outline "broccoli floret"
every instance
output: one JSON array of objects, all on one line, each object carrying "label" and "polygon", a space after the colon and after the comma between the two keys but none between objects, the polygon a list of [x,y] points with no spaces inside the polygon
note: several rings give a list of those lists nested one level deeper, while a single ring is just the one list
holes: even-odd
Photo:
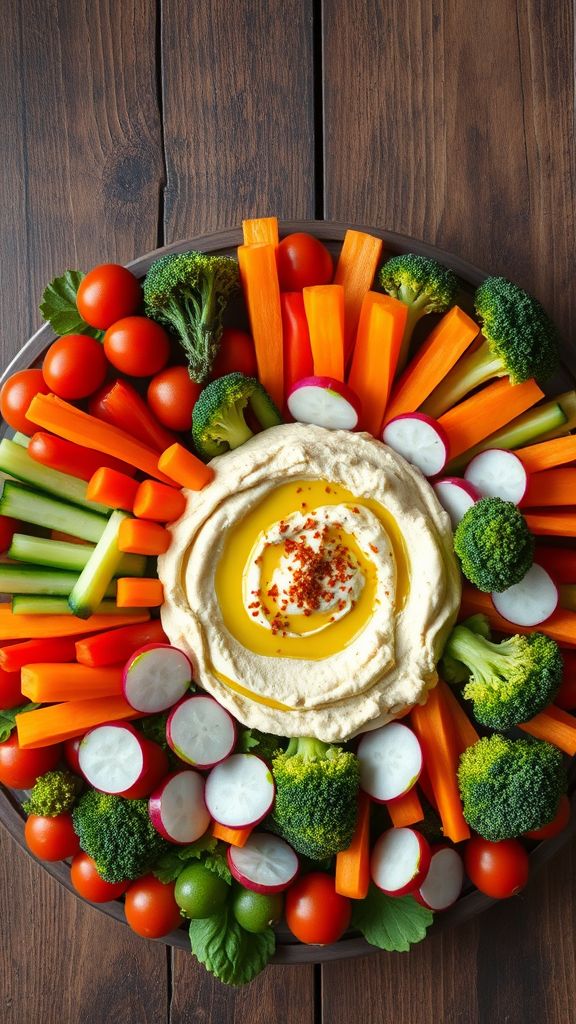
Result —
[{"label": "broccoli floret", "polygon": [[286,751],[273,758],[272,769],[276,785],[276,798],[272,819],[279,833],[299,852],[313,860],[325,860],[350,845],[356,825],[359,782],[359,762],[354,754],[312,738],[293,738]]},{"label": "broccoli floret", "polygon": [[161,854],[169,848],[168,844],[153,827],[148,814],[148,802],[143,799],[127,799],[89,789],[81,798],[73,812],[73,824],[80,841],[80,846],[95,862],[98,871],[106,881],[114,883],[129,879],[136,879],[147,871]]},{"label": "broccoli floret", "polygon": [[194,406],[192,420],[192,437],[199,454],[205,458],[211,458],[228,450],[237,448],[254,435],[243,416],[248,405],[261,427],[266,428],[277,425],[283,421],[273,401],[257,379],[235,371],[211,382],[203,389]]},{"label": "broccoli floret", "polygon": [[82,780],[71,772],[60,770],[52,770],[39,777],[33,787],[29,798],[23,805],[24,811],[29,814],[52,817],[70,811],[74,805],[82,788]]},{"label": "broccoli floret", "polygon": [[494,842],[518,836],[530,830],[537,829],[552,820],[557,810],[560,799],[566,788],[566,775],[562,753],[547,741],[527,739],[514,740],[496,733],[488,738],[483,738],[465,750],[460,759],[458,778],[464,816],[471,828],[486,839]]},{"label": "broccoli floret", "polygon": [[458,288],[458,281],[454,273],[433,259],[410,253],[393,257],[384,264],[379,273],[379,283],[387,293],[406,304],[409,309],[398,362],[398,370],[402,369],[406,363],[411,340],[414,329],[419,320],[426,314],[434,312],[443,312],[454,304]]},{"label": "broccoli floret", "polygon": [[516,635],[499,643],[493,643],[462,625],[458,625],[453,630],[446,645],[445,654],[466,666],[471,675],[463,690],[464,697],[472,702],[474,718],[488,728],[506,730],[535,716],[552,701],[561,684],[563,663],[558,645],[545,635],[535,632],[524,636]]},{"label": "broccoli floret", "polygon": [[237,262],[229,257],[192,251],[178,254],[166,255],[153,262],[144,280],[143,289],[145,311],[148,316],[171,329],[177,336],[187,357],[190,377],[200,384],[208,377],[217,354],[223,327],[223,314],[230,297],[239,287],[239,275]]},{"label": "broccoli floret", "polygon": [[540,383],[548,379],[555,371],[558,365],[559,337],[555,326],[539,302],[521,288],[502,277],[488,277],[475,293],[475,310],[482,323],[483,341],[477,349],[461,358],[436,389],[421,409],[430,415],[438,417],[476,387],[494,378],[506,376],[515,384],[534,378]]},{"label": "broccoli floret", "polygon": [[513,503],[497,497],[486,497],[473,504],[467,511],[458,525],[454,534],[454,549],[460,561],[463,574],[482,592],[502,592],[523,579],[533,562],[534,540],[521,513]]}]

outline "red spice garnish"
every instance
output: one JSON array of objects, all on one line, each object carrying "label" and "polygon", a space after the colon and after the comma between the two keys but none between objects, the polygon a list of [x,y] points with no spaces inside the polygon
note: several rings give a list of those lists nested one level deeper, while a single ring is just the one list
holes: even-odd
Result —
[{"label": "red spice garnish", "polygon": [[370,550],[375,553],[378,553],[379,550],[378,547],[372,544],[369,544]]}]

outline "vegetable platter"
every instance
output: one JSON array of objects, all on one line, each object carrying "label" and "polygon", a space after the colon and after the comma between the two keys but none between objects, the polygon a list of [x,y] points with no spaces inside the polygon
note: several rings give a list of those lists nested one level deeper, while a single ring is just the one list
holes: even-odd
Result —
[{"label": "vegetable platter", "polygon": [[[457,258],[416,240],[373,229],[353,226],[355,230],[383,240],[382,262],[393,256],[411,253],[436,261],[456,274],[458,278],[457,305],[474,318],[474,292],[486,278],[486,274]],[[378,951],[376,946],[367,942],[358,929],[348,928],[338,941],[324,945],[300,943],[282,922],[276,928],[276,949],[272,961],[276,963],[295,963],[314,962],[358,956]],[[143,278],[153,263],[162,256],[195,250],[207,253],[235,256],[238,245],[242,244],[242,231],[232,230],[180,242],[144,256],[127,265],[137,278]],[[435,915],[433,929],[450,927],[481,912],[495,901],[492,897],[465,882],[461,895],[449,909]],[[292,222],[280,224],[281,237],[298,232],[306,232],[321,240],[336,261],[349,225],[319,222]],[[19,370],[41,365],[43,356],[55,336],[50,324],[45,324],[24,346],[3,374],[1,384]],[[0,798],[0,821],[25,849],[24,829],[23,792],[2,787]],[[551,857],[575,831],[574,812],[568,826],[553,838],[529,844],[530,874]],[[489,460],[486,466],[479,453],[476,458],[477,465],[468,475],[472,490],[488,478],[508,473],[503,492],[516,485],[513,479],[516,467],[511,463],[502,470],[498,461],[495,471]],[[233,296],[226,314],[225,324],[245,330],[250,328],[242,300]],[[44,868],[78,896],[78,889],[72,885],[68,863],[62,860],[42,861]],[[573,380],[568,368],[561,368],[546,388],[552,396],[573,387]],[[164,936],[164,942],[189,950],[187,931],[181,927]],[[103,912],[120,921],[126,920],[122,902],[117,900],[100,904]],[[573,804],[576,787],[575,761],[573,757],[570,765],[567,791]],[[385,440],[394,447],[395,442],[404,443],[405,431],[399,415],[400,434],[391,433]],[[429,324],[416,326],[414,338],[417,345],[426,338],[430,330]],[[484,605],[474,606],[473,601],[468,614],[486,610]],[[3,424],[0,437],[11,437],[12,431]],[[299,399],[305,406],[310,397],[299,394]],[[298,401],[290,411],[298,419]],[[234,877],[243,879],[240,864]],[[546,621],[546,615],[539,619],[536,611],[536,622]],[[321,378],[314,377],[314,388]],[[457,473],[464,471],[464,462]],[[510,608],[504,603],[503,612]]]}]

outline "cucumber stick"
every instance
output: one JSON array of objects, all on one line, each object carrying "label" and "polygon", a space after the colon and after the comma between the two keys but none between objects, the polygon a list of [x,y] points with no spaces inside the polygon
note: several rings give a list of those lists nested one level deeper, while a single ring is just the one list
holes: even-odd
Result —
[{"label": "cucumber stick", "polygon": [[118,534],[122,521],[128,518],[128,513],[116,509],[110,517],[103,533],[96,545],[69,596],[68,601],[73,614],[81,618],[88,618],[100,603],[121,562],[123,553],[118,549]]},{"label": "cucumber stick", "polygon": [[15,432],[11,439],[14,443],[19,445],[27,449],[30,439],[30,437],[20,432]]},{"label": "cucumber stick", "polygon": [[84,540],[94,543],[98,542],[108,522],[106,517],[95,512],[75,506],[11,481],[6,480],[0,500],[0,514],[39,526],[64,532]]},{"label": "cucumber stick", "polygon": [[0,471],[33,487],[80,506],[105,515],[110,511],[106,506],[89,501],[86,496],[87,486],[86,482],[70,475],[45,466],[31,458],[26,449],[20,445],[5,438],[0,441]]},{"label": "cucumber stick", "polygon": [[[27,565],[23,566],[0,564],[0,592],[8,594],[34,594],[60,596],[66,596],[70,594],[79,577],[78,573]],[[115,597],[116,591],[116,584],[112,581],[105,592],[105,597]]]},{"label": "cucumber stick", "polygon": [[515,450],[540,441],[561,435],[569,430],[568,415],[558,400],[552,400],[531,409],[512,420],[505,426],[451,462],[447,468],[447,473],[460,473],[474,456],[482,451],[492,448],[500,448],[508,450]]},{"label": "cucumber stick", "polygon": [[[77,574],[83,570],[94,549],[94,545],[73,543],[15,533],[6,557],[14,560],[68,570]],[[146,555],[124,554],[116,574],[124,576],[143,577],[146,571]]]},{"label": "cucumber stick", "polygon": [[[15,595],[12,600],[12,611],[14,615],[21,614],[56,615],[74,615],[66,597],[62,596],[27,595]],[[102,615],[119,615],[142,614],[142,609],[119,608],[114,600],[105,600],[95,608],[95,614]]]}]

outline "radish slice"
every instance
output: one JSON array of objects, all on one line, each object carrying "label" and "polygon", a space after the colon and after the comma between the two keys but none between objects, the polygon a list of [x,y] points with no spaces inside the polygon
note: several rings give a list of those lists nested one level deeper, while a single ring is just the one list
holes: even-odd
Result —
[{"label": "radish slice", "polygon": [[474,457],[468,465],[465,471],[465,479],[475,486],[480,493],[482,497],[499,497],[518,505],[526,493],[528,481],[528,475],[519,457],[510,451],[502,449],[487,449]]},{"label": "radish slice", "polygon": [[446,477],[433,484],[436,495],[440,503],[449,516],[453,530],[455,530],[465,513],[481,496],[480,492],[470,483],[466,479],[455,477]]},{"label": "radish slice", "polygon": [[212,817],[219,823],[228,827],[245,827],[258,824],[267,814],[273,805],[275,793],[275,785],[268,765],[256,755],[246,754],[234,754],[213,768],[206,781],[205,798],[207,807]]},{"label": "radish slice", "polygon": [[276,894],[288,888],[295,878],[299,869],[299,859],[291,846],[278,836],[261,832],[250,835],[243,847],[229,847],[227,857],[231,873],[236,880],[246,888],[259,893]]},{"label": "radish slice", "polygon": [[121,795],[126,798],[134,799],[148,797],[156,788],[169,771],[169,764],[166,752],[159,744],[140,736],[141,742],[144,749],[145,771],[139,780],[127,790],[122,791]]},{"label": "radish slice", "polygon": [[464,878],[464,871],[462,859],[458,852],[450,847],[433,847],[430,865],[426,878],[414,896],[420,904],[434,911],[442,911],[447,909],[455,903],[459,896],[462,889]]},{"label": "radish slice", "polygon": [[179,844],[193,843],[205,833],[210,823],[210,816],[205,804],[204,795],[205,782],[203,777],[197,772],[190,770],[184,770],[172,773],[166,777],[149,798],[149,816],[154,827],[168,841]]},{"label": "radish slice", "polygon": [[520,582],[501,592],[491,593],[491,599],[496,611],[514,625],[528,627],[537,625],[546,621],[553,613],[558,605],[559,597],[558,588],[547,571],[541,566],[534,563]]},{"label": "radish slice", "polygon": [[442,471],[448,459],[449,446],[448,437],[444,429],[436,420],[422,413],[406,413],[395,417],[388,422],[383,431],[383,442],[420,470],[427,477],[435,476]]},{"label": "radish slice", "polygon": [[341,429],[354,430],[359,422],[361,403],[355,392],[346,384],[334,378],[322,376],[309,376],[298,381],[292,386],[287,399],[288,409],[293,418],[299,422],[314,424],[330,429]]},{"label": "radish slice", "polygon": [[430,846],[424,836],[411,828],[392,828],[383,833],[377,841],[373,849],[371,859],[371,877],[376,886],[389,895],[402,895],[412,892],[421,886],[428,872],[431,856]]},{"label": "radish slice", "polygon": [[119,795],[123,794],[141,780],[147,768],[144,742],[135,730],[124,724],[118,723],[99,726],[86,733],[79,747],[78,755],[80,768],[85,778],[91,786],[102,792]]},{"label": "radish slice", "polygon": [[147,714],[154,714],[166,710],[174,705],[184,696],[190,685],[192,677],[192,668],[189,660],[183,652],[169,645],[159,644],[150,644],[141,648],[133,654],[126,664],[123,674],[123,689],[124,697],[133,708]]},{"label": "radish slice", "polygon": [[196,695],[185,699],[174,708],[167,721],[166,730],[168,744],[181,760],[202,769],[210,768],[227,758],[233,749],[236,741],[236,728],[233,718],[214,698],[202,695]]},{"label": "radish slice", "polygon": [[422,753],[417,737],[407,726],[397,722],[393,722],[365,734],[358,745],[357,756],[360,763],[360,786],[374,801],[383,802],[393,800],[407,792],[415,783],[421,771],[422,765]]}]

